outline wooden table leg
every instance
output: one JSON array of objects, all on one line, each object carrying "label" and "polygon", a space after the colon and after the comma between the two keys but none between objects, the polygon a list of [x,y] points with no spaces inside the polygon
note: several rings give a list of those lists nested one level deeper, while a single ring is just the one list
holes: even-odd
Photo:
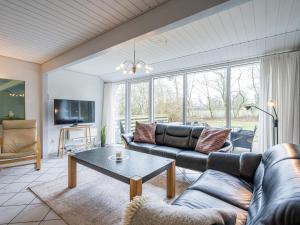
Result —
[{"label": "wooden table leg", "polygon": [[176,181],[176,172],[175,161],[173,161],[171,166],[167,171],[167,197],[169,198],[173,198],[175,197],[176,189],[175,185]]},{"label": "wooden table leg", "polygon": [[130,201],[136,196],[141,196],[142,194],[142,181],[141,177],[135,176],[130,179]]},{"label": "wooden table leg", "polygon": [[60,129],[59,137],[58,148],[57,157],[59,157],[61,148],[62,143],[61,145],[62,137],[62,129]]},{"label": "wooden table leg", "polygon": [[73,155],[69,155],[68,158],[68,186],[69,188],[73,188],[76,187],[77,181],[77,171],[76,160],[71,156]]},{"label": "wooden table leg", "polygon": [[61,153],[61,157],[62,159],[64,155],[65,143],[65,139],[66,133],[64,128],[62,131],[62,142]]}]

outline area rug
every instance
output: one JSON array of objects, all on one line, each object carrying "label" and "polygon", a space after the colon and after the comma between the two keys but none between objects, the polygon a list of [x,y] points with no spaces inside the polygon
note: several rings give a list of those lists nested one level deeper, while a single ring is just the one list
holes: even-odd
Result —
[{"label": "area rug", "polygon": [[[122,220],[124,213],[124,211],[129,202],[129,185],[92,170],[84,170],[86,171],[77,174],[77,187],[73,189],[67,189],[67,176],[60,177],[52,181],[30,187],[31,191],[32,191],[70,225],[118,225],[122,224]],[[167,201],[166,196],[166,176],[160,175],[143,184],[143,196]],[[188,186],[188,184],[183,182],[177,181],[176,184],[176,191],[177,195],[183,192]]]}]

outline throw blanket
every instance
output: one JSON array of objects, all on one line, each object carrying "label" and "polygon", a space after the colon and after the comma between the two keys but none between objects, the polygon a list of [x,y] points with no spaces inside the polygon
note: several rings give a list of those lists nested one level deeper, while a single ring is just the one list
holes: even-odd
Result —
[{"label": "throw blanket", "polygon": [[125,213],[124,220],[124,225],[234,225],[236,221],[236,213],[222,209],[191,209],[187,207],[181,206],[169,205],[161,201],[156,201],[148,199],[141,197],[136,197],[130,204],[127,208]]}]

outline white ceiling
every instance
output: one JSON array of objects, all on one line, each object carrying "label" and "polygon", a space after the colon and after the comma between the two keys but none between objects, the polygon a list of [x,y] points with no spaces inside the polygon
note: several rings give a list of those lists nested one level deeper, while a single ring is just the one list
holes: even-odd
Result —
[{"label": "white ceiling", "polygon": [[[137,57],[154,66],[154,73],[159,73],[182,68],[204,65],[245,58],[253,57],[276,52],[299,49],[300,43],[300,0],[252,0],[243,4],[226,10],[175,29],[150,37],[143,37],[136,40]],[[66,68],[70,70],[99,76],[106,81],[115,81],[130,78],[115,70],[115,66],[132,57],[133,40],[114,47],[93,58]],[[136,76],[144,76],[145,74],[140,73]]]},{"label": "white ceiling", "polygon": [[158,6],[168,0],[0,0],[0,55],[6,56],[38,63],[42,63],[68,50],[101,34],[133,18],[138,16],[151,9]]}]

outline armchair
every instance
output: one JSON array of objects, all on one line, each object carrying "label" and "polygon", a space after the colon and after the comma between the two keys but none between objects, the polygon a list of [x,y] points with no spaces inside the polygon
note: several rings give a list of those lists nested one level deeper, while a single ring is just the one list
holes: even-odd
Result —
[{"label": "armchair", "polygon": [[3,120],[2,124],[3,126],[3,135],[0,139],[0,145],[1,149],[0,154],[0,166],[4,166],[4,167],[13,165],[15,163],[26,161],[30,161],[34,160],[36,170],[39,170],[41,167],[41,150],[40,143],[39,139],[37,135],[37,126],[35,120]]}]

